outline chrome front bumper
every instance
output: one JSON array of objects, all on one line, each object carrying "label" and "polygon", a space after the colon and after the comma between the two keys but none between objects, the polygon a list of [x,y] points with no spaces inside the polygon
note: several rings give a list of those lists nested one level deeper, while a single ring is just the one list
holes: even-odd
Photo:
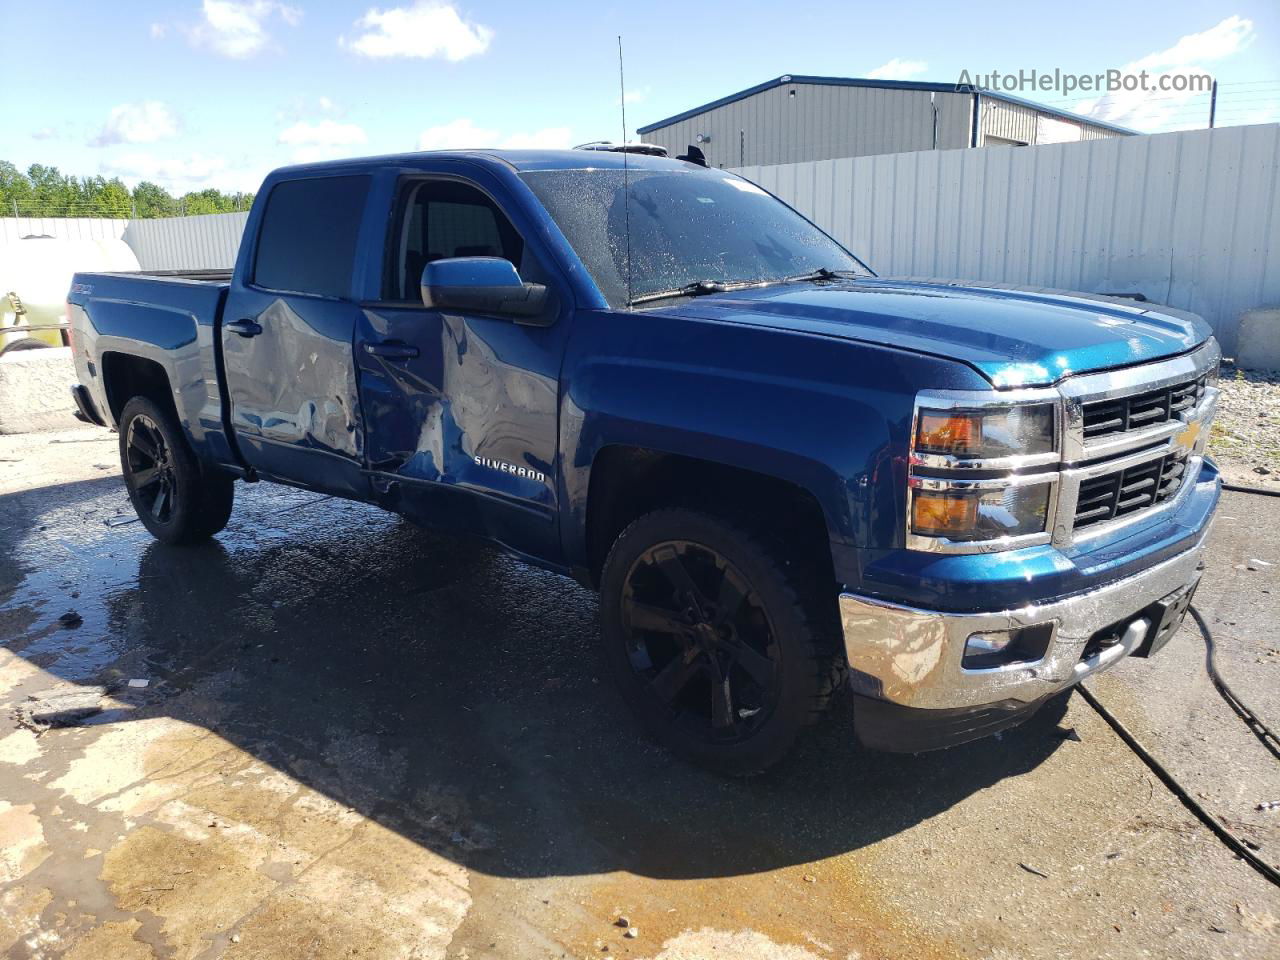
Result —
[{"label": "chrome front bumper", "polygon": [[[1193,548],[1134,576],[1058,602],[990,613],[951,613],[919,609],[848,593],[840,594],[839,603],[853,692],[905,707],[935,709],[976,707],[1007,701],[1033,703],[1123,659],[1143,640],[1143,630],[1129,631],[1123,641],[1082,660],[1086,644],[1095,633],[1134,616],[1197,578],[1205,544],[1203,535]],[[1053,626],[1046,655],[1039,661],[982,669],[967,669],[961,666],[966,642],[971,635],[1045,624]]]}]

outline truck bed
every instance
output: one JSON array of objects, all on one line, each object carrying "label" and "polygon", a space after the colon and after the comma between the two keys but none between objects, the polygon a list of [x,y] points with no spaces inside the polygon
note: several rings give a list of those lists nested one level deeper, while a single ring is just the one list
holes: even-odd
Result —
[{"label": "truck bed", "polygon": [[233,274],[233,268],[203,269],[148,270],[132,271],[105,272],[94,274],[98,276],[109,276],[143,278],[152,278],[162,280],[171,280],[175,279],[211,283],[229,283]]},{"label": "truck bed", "polygon": [[217,373],[217,325],[230,283],[230,270],[177,270],[169,271],[76,273],[68,297],[68,317],[71,327],[77,376],[103,420],[114,412],[105,382],[126,365],[130,370],[125,380],[163,375],[172,390],[177,412],[197,454],[215,464],[233,461],[223,426],[222,398]]}]

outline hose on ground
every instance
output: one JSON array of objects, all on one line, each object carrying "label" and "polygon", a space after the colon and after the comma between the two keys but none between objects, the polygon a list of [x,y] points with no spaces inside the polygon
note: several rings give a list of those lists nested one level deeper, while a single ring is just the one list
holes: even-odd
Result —
[{"label": "hose on ground", "polygon": [[1223,483],[1222,489],[1228,491],[1274,497],[1280,496],[1280,490],[1272,490],[1264,489],[1242,485]]},{"label": "hose on ground", "polygon": [[1084,699],[1190,812],[1194,814],[1223,844],[1273,884],[1280,887],[1280,871],[1263,859],[1232,833],[1189,794],[1173,776],[1118,719],[1099,702],[1093,693],[1082,683],[1076,688]]},{"label": "hose on ground", "polygon": [[[1145,747],[1096,697],[1083,683],[1076,687],[1084,699],[1161,781],[1223,844],[1273,884],[1280,887],[1280,870],[1268,863],[1232,833],[1191,796],[1173,776]],[[1280,737],[1239,697],[1222,676],[1217,666],[1215,642],[1211,631],[1198,609],[1191,605],[1189,611],[1199,627],[1206,644],[1206,669],[1215,688],[1232,709],[1271,752],[1280,759]],[[1267,490],[1225,483],[1224,490],[1267,496],[1280,496],[1280,491]]]},{"label": "hose on ground", "polygon": [[1206,645],[1206,668],[1211,680],[1221,697],[1244,722],[1273,755],[1280,759],[1280,738],[1243,700],[1228,684],[1219,671],[1216,660],[1216,646],[1211,630],[1199,610],[1191,605],[1189,612],[1197,623]]}]

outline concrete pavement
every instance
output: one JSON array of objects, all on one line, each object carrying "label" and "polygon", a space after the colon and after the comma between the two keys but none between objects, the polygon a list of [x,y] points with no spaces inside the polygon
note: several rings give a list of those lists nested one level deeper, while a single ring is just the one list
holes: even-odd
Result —
[{"label": "concrete pavement", "polygon": [[[1004,737],[918,758],[873,754],[854,746],[848,709],[839,709],[777,771],[748,782],[724,781],[677,762],[643,739],[596,669],[595,597],[577,586],[475,544],[428,534],[379,511],[282,488],[240,485],[233,522],[214,544],[179,550],[155,544],[129,515],[109,433],[87,430],[0,442],[0,950],[12,957],[263,958],[785,958],[1275,957],[1280,954],[1280,892],[1235,858],[1180,806],[1078,696],[1055,704]],[[1190,625],[1154,660],[1126,662],[1094,682],[1094,689],[1204,801],[1280,863],[1280,812],[1253,811],[1257,801],[1280,798],[1280,766],[1227,709],[1204,677],[1202,643]],[[1280,726],[1280,501],[1227,494],[1198,601],[1219,635],[1224,672],[1258,711]],[[105,711],[83,725],[34,734],[11,718],[32,693],[106,685]],[[638,931],[632,939],[614,922],[623,914]]]}]

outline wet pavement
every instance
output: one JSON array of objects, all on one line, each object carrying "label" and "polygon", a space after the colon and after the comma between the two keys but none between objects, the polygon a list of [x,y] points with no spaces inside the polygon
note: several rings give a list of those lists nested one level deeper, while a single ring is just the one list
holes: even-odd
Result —
[{"label": "wet pavement", "polygon": [[[108,434],[76,430],[39,439],[0,438],[0,951],[16,958],[648,958],[1259,957],[1280,956],[1280,892],[1232,855],[1178,803],[1078,697],[1060,701],[1004,737],[914,758],[857,749],[845,704],[770,775],[745,782],[720,779],[676,761],[643,739],[597,670],[594,596],[568,581],[513,561],[483,545],[428,533],[373,509],[266,484],[239,486],[232,524],[213,544],[164,548],[132,522]],[[1094,690],[1217,814],[1280,863],[1280,812],[1255,811],[1257,802],[1280,799],[1280,765],[1218,699],[1203,672],[1203,643],[1191,624],[1153,661],[1126,663],[1094,682]],[[1258,713],[1280,726],[1280,501],[1227,495],[1198,601],[1219,638],[1222,669]],[[31,695],[103,685],[105,711],[76,726],[34,734],[14,718]]]}]

